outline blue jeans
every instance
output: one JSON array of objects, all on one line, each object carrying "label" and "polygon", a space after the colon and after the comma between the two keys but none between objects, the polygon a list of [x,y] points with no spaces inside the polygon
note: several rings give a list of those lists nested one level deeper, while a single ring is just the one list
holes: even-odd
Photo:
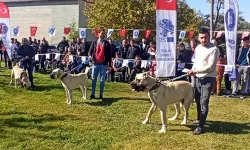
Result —
[{"label": "blue jeans", "polygon": [[29,79],[32,85],[33,83],[33,62],[32,61],[28,61],[24,60],[26,61],[20,61],[20,67],[24,68],[26,70],[27,69],[29,77]]},{"label": "blue jeans", "polygon": [[107,68],[108,67],[102,64],[95,63],[92,67],[92,95],[95,95],[96,85],[98,75],[100,72],[100,95],[103,95],[105,82],[105,79]]}]

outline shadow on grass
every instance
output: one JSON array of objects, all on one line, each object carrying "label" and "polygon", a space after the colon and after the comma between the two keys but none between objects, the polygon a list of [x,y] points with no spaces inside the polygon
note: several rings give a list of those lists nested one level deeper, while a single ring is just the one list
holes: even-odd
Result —
[{"label": "shadow on grass", "polygon": [[50,91],[54,89],[63,89],[63,87],[59,85],[35,85],[37,86],[30,91],[35,91],[39,92],[44,91]]},{"label": "shadow on grass", "polygon": [[[54,125],[45,125],[49,122],[62,121],[69,119],[73,119],[77,120],[78,119],[74,116],[69,115],[59,116],[52,114],[33,115],[23,112],[6,112],[0,114],[2,116],[6,116],[6,118],[1,117],[0,122],[1,127],[16,128],[17,129],[37,129],[41,131],[47,131],[60,129],[63,130],[62,126]],[[4,130],[4,128],[0,129],[1,134]]]},{"label": "shadow on grass", "polygon": [[[250,122],[246,123],[239,123],[231,122],[215,121],[207,121],[205,127],[205,131],[208,133],[226,134],[249,134],[250,132]],[[190,128],[193,130],[197,127],[196,126],[188,125],[186,126]],[[208,126],[210,127],[207,127]]]},{"label": "shadow on grass", "polygon": [[145,98],[137,98],[121,97],[118,97],[114,98],[105,98],[102,100],[95,102],[86,102],[86,104],[93,106],[109,106],[116,102],[118,102],[120,100],[138,100],[149,101],[150,103],[149,99]]}]

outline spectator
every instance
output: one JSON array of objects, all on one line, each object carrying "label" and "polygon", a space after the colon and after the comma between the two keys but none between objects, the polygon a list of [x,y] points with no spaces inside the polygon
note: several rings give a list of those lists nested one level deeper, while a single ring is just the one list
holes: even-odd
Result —
[{"label": "spectator", "polygon": [[115,72],[122,72],[122,82],[125,82],[125,76],[126,70],[126,66],[123,66],[123,60],[121,59],[121,55],[118,51],[116,54],[116,58],[114,60],[112,69],[111,74],[111,81],[114,82],[114,78]]},{"label": "spectator", "polygon": [[116,47],[113,43],[113,41],[110,37],[109,41],[111,48],[111,54],[112,58],[116,58],[115,57],[116,51],[117,53]]},{"label": "spectator", "polygon": [[[226,65],[226,61],[223,50],[222,49],[218,49],[220,50],[220,55],[218,60],[217,61],[216,71],[217,73],[216,77],[216,81],[215,83],[211,94],[217,93],[217,96],[221,96],[221,83],[223,78],[225,67],[223,66],[218,66],[221,65]],[[210,42],[212,43],[216,46],[218,45],[216,40],[214,39]]]},{"label": "spectator", "polygon": [[235,97],[238,91],[238,87],[241,80],[241,76],[243,75],[242,85],[241,92],[242,95],[247,95],[248,93],[247,81],[249,76],[249,68],[247,67],[249,63],[248,61],[249,51],[249,37],[244,37],[243,40],[243,46],[237,51],[236,56],[236,65],[237,69],[236,74],[236,79],[233,84],[233,90],[231,96],[231,97]]},{"label": "spectator", "polygon": [[23,45],[18,48],[17,53],[17,58],[20,62],[20,66],[27,69],[28,71],[29,79],[31,83],[31,88],[34,88],[33,76],[32,71],[33,73],[33,63],[32,59],[35,55],[35,53],[32,47],[30,46],[29,45],[29,41],[25,38],[23,38],[22,43]]},{"label": "spectator", "polygon": [[[45,42],[47,41],[42,40],[42,42],[40,46],[39,51],[40,54],[44,54],[48,53],[49,45]],[[46,61],[46,55],[42,55],[41,58],[40,62],[41,64],[41,69],[46,70],[44,62]]]},{"label": "spectator", "polygon": [[107,69],[111,71],[112,58],[111,53],[111,47],[109,42],[104,39],[105,37],[105,30],[100,30],[99,32],[99,36],[98,40],[93,42],[90,48],[89,52],[89,56],[93,59],[94,63],[92,67],[92,92],[89,99],[94,99],[95,97],[96,84],[97,80],[98,74],[100,74],[100,99],[103,99],[103,95],[105,83],[105,77]]},{"label": "spectator", "polygon": [[129,46],[128,47],[127,40],[123,40],[121,46],[119,48],[119,50],[118,50],[121,55],[121,58],[126,59],[127,58],[127,54]]},{"label": "spectator", "polygon": [[149,71],[150,71],[150,75],[154,77],[156,77],[156,57],[152,62],[152,63],[151,67]]},{"label": "spectator", "polygon": [[67,42],[65,37],[63,37],[62,41],[58,44],[57,48],[60,53],[63,54],[64,50],[65,52],[65,47],[69,47],[69,46],[68,42]]},{"label": "spectator", "polygon": [[[130,43],[130,47],[128,49],[127,55],[127,59],[132,59],[134,60],[136,56],[140,56],[140,49],[137,45],[136,47],[136,44],[134,40],[131,40]],[[134,64],[133,61],[130,60],[128,63],[128,64],[129,71],[130,75],[133,68]]]},{"label": "spectator", "polygon": [[72,53],[75,52],[76,52],[77,48],[77,43],[75,38],[73,38],[71,44],[70,42],[70,46],[73,50]]},{"label": "spectator", "polygon": [[89,49],[90,47],[88,43],[87,44],[86,39],[83,39],[82,44],[81,43],[80,47],[82,50],[83,56],[88,56]]},{"label": "spectator", "polygon": [[30,46],[33,42],[31,37],[29,37],[28,45],[29,44]]},{"label": "spectator", "polygon": [[142,43],[139,45],[140,49],[140,56],[142,60],[148,60],[148,50],[150,47],[147,42],[147,39],[146,38],[142,38]]},{"label": "spectator", "polygon": [[138,54],[135,58],[134,64],[133,68],[131,72],[131,77],[130,75],[128,84],[130,84],[135,78],[136,74],[141,72],[141,59]]},{"label": "spectator", "polygon": [[2,52],[4,56],[5,66],[6,68],[8,65],[8,57],[9,57],[6,49],[3,43],[1,46]]}]

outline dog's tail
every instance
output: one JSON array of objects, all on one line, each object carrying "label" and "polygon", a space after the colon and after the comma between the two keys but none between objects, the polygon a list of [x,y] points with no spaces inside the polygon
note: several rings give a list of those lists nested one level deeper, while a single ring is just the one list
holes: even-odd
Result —
[{"label": "dog's tail", "polygon": [[90,69],[90,67],[86,67],[85,70],[85,74],[89,74],[88,73]]}]

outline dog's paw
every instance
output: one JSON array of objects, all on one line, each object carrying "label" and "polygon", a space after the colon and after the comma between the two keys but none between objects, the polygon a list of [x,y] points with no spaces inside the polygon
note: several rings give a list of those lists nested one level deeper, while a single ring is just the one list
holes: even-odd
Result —
[{"label": "dog's paw", "polygon": [[72,103],[71,102],[67,102],[67,104],[71,105]]},{"label": "dog's paw", "polygon": [[147,124],[148,123],[148,119],[144,119],[146,120],[142,121],[142,124]]},{"label": "dog's paw", "polygon": [[181,126],[186,125],[188,124],[186,122],[182,122],[181,125]]},{"label": "dog's paw", "polygon": [[86,97],[82,97],[82,99],[86,100]]},{"label": "dog's paw", "polygon": [[166,129],[162,129],[157,132],[161,134],[166,132]]},{"label": "dog's paw", "polygon": [[171,121],[175,120],[177,117],[173,117],[171,118],[167,119],[170,121]]}]

